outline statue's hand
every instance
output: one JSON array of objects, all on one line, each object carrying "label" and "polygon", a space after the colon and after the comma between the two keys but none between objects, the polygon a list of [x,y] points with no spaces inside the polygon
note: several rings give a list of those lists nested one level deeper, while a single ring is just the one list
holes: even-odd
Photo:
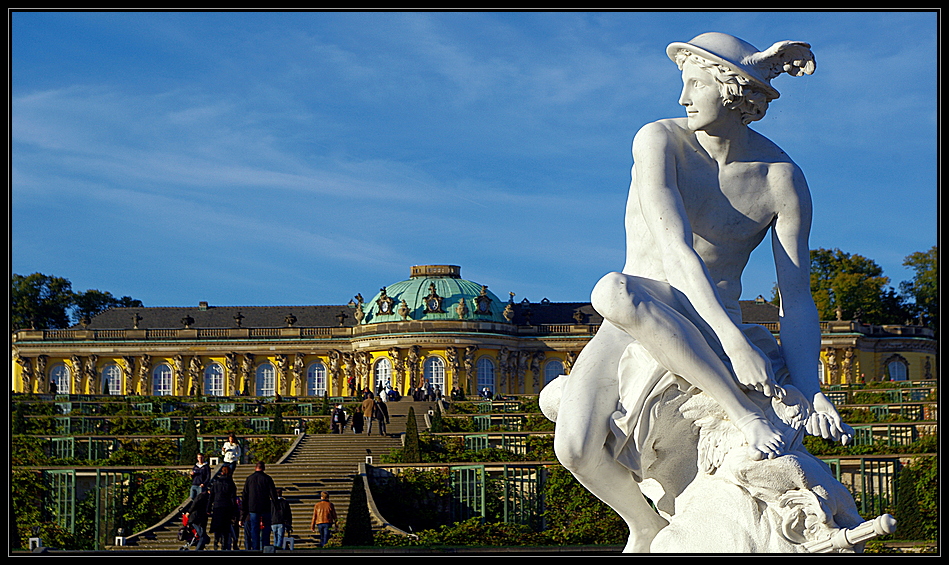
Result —
[{"label": "statue's hand", "polygon": [[851,427],[842,421],[834,405],[821,391],[814,395],[812,403],[813,410],[807,422],[806,427],[807,432],[812,435],[841,442],[845,446],[853,439],[854,431]]},{"label": "statue's hand", "polygon": [[785,392],[783,388],[776,383],[770,362],[760,349],[750,343],[746,343],[739,352],[729,354],[733,369],[740,384],[749,389],[757,391],[769,397],[783,398]]}]

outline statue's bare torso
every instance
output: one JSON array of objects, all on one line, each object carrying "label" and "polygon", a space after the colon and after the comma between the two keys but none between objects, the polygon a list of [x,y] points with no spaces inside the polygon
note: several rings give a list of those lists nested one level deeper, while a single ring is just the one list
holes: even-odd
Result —
[{"label": "statue's bare torso", "polygon": [[[780,208],[779,199],[795,188],[787,182],[799,173],[786,154],[764,137],[749,130],[753,140],[754,153],[739,161],[720,164],[711,158],[692,132],[685,128],[685,119],[670,119],[657,122],[651,126],[666,130],[675,162],[675,180],[686,217],[692,232],[692,246],[704,262],[725,306],[734,317],[737,311],[741,290],[741,275],[753,250],[759,245],[771,226]],[[623,273],[668,282],[660,247],[647,225],[639,197],[637,167],[633,165],[632,182],[626,209],[627,257]]]}]

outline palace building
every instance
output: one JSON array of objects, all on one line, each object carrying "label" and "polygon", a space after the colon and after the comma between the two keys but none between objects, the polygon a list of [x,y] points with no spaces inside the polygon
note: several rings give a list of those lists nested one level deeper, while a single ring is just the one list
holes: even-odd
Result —
[{"label": "palace building", "polygon": [[[61,330],[16,330],[12,337],[12,390],[16,392],[153,396],[355,396],[360,390],[390,386],[402,394],[431,382],[447,395],[455,387],[470,395],[487,388],[499,394],[533,394],[558,375],[568,374],[578,354],[603,321],[588,302],[554,303],[545,299],[538,302],[502,300],[482,284],[463,279],[459,265],[412,266],[409,279],[384,286],[368,301],[359,295],[346,305],[286,306],[219,306],[201,302],[195,307],[112,308],[75,327]],[[936,341],[930,329],[914,326],[868,326],[855,321],[822,322],[821,374],[825,385],[886,380],[935,381],[937,372]],[[741,303],[744,322],[759,323],[778,334],[778,309],[761,298]]]}]

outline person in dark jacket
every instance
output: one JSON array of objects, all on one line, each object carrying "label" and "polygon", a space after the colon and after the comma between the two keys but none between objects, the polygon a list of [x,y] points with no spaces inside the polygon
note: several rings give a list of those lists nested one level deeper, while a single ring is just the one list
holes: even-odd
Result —
[{"label": "person in dark jacket", "polygon": [[210,483],[211,472],[210,467],[204,460],[204,455],[201,453],[197,453],[197,462],[194,466],[191,472],[192,482],[190,489],[189,498],[194,500],[199,492],[203,490],[207,490]]},{"label": "person in dark jacket", "polygon": [[280,548],[283,546],[284,540],[292,531],[292,514],[290,504],[283,496],[283,489],[277,487],[276,492],[278,497],[272,506],[272,528],[274,535],[274,546]]},{"label": "person in dark jacket", "polygon": [[278,497],[276,491],[275,485],[271,477],[265,473],[265,463],[257,462],[254,473],[250,474],[245,481],[241,496],[243,501],[242,514],[242,522],[250,525],[244,530],[249,536],[250,550],[259,550],[266,546],[270,545],[270,540],[272,512],[272,504],[277,502]]},{"label": "person in dark jacket", "polygon": [[230,550],[237,543],[231,526],[237,513],[237,495],[236,486],[230,474],[230,468],[226,465],[221,468],[220,474],[211,482],[208,497],[208,504],[211,517],[211,526],[210,531],[214,533],[214,546],[216,550],[219,546],[224,550]]},{"label": "person in dark jacket", "polygon": [[207,491],[201,490],[197,496],[191,502],[186,513],[188,520],[188,524],[195,529],[197,542],[196,550],[203,550],[206,544],[210,540],[207,534],[208,512],[208,502],[209,500]]}]

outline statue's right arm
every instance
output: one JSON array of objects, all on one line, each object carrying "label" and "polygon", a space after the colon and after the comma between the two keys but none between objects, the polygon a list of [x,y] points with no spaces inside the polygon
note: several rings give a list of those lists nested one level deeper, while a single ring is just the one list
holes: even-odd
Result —
[{"label": "statue's right arm", "polygon": [[643,127],[637,134],[633,143],[633,157],[636,170],[631,188],[638,200],[644,222],[657,248],[656,256],[661,257],[662,269],[671,285],[685,294],[698,314],[705,320],[716,334],[731,362],[738,381],[769,396],[775,393],[773,372],[769,363],[759,349],[752,345],[727,313],[705,263],[693,247],[693,235],[677,181],[677,157],[679,143],[677,125],[666,122],[656,122]]}]

